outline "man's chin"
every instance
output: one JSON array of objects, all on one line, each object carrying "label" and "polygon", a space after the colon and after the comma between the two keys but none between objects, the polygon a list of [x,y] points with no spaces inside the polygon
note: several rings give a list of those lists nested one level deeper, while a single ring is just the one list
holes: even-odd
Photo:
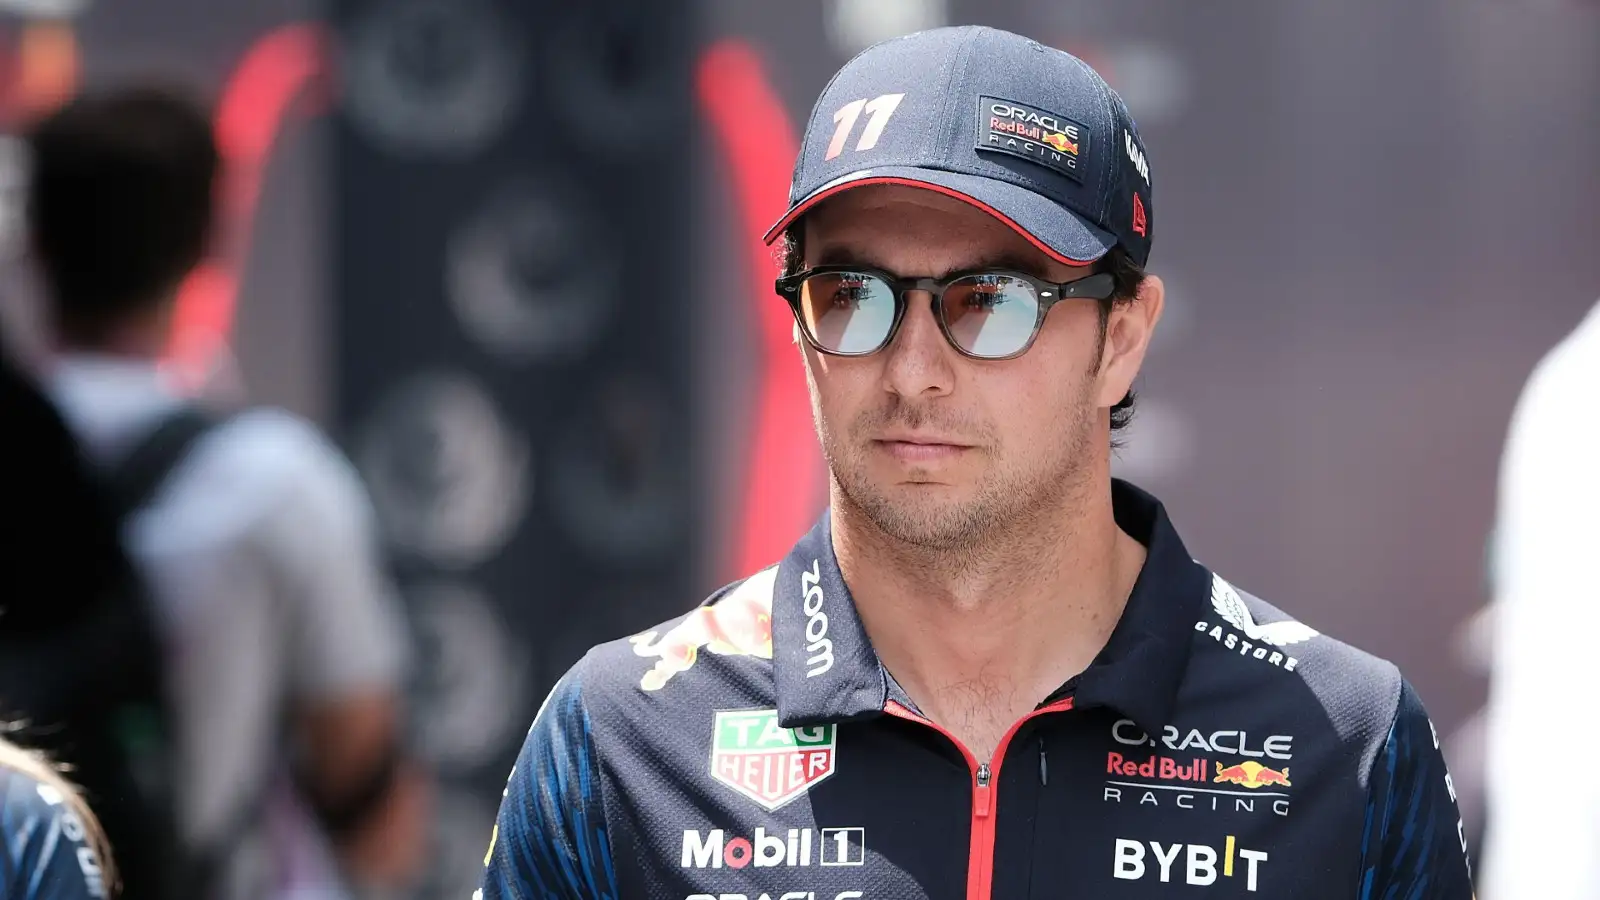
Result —
[{"label": "man's chin", "polygon": [[913,489],[921,492],[936,491],[945,494],[964,491],[970,494],[974,473],[969,467],[961,466],[955,461],[912,464],[890,459],[883,459],[869,470],[875,487],[885,492]]},{"label": "man's chin", "polygon": [[959,489],[949,484],[895,484],[861,506],[868,517],[886,536],[911,545],[932,549],[949,549],[967,545],[984,532],[980,524],[981,517]]}]

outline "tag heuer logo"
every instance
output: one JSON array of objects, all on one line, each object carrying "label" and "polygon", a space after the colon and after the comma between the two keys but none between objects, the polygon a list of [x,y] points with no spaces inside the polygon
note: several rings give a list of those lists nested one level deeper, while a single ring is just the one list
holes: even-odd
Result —
[{"label": "tag heuer logo", "polygon": [[788,729],[779,726],[776,710],[716,711],[710,773],[714,778],[770,810],[775,810],[799,796],[812,786],[834,773],[836,762],[836,725]]}]

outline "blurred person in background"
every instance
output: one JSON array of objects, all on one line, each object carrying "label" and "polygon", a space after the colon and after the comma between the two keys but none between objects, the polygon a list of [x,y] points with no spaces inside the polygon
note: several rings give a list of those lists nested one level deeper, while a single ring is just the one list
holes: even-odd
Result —
[{"label": "blurred person in background", "polygon": [[103,830],[77,790],[43,758],[0,737],[0,851],[0,900],[104,900],[115,895],[117,877]]},{"label": "blurred person in background", "polygon": [[206,254],[212,234],[220,158],[206,113],[181,95],[152,87],[83,95],[41,121],[28,136],[31,170],[26,202],[29,248],[42,280],[55,351],[43,382],[87,459],[109,471],[162,440],[163,429],[185,432],[190,444],[155,490],[123,525],[121,536],[150,589],[159,614],[175,720],[177,819],[183,842],[208,874],[208,895],[223,898],[342,896],[349,885],[405,885],[424,866],[429,782],[403,750],[402,686],[407,642],[401,611],[380,568],[373,516],[356,474],[334,445],[309,424],[280,410],[203,411],[165,379],[160,362],[170,339],[179,286]]},{"label": "blurred person in background", "polygon": [[[112,476],[102,477],[82,458],[70,429],[36,380],[7,354],[0,352],[0,434],[5,434],[4,515],[0,515],[0,720],[36,750],[47,750],[62,766],[69,766],[82,793],[93,797],[96,816],[119,850],[123,900],[187,900],[177,889],[189,875],[175,871],[179,853],[170,775],[173,762],[167,741],[173,730],[164,682],[164,655],[153,605],[121,543]],[[125,724],[140,721],[141,738],[133,739]],[[32,758],[10,754],[16,762]]]},{"label": "blurred person in background", "polygon": [[1132,388],[1165,302],[1161,278],[1145,272],[1154,221],[1150,161],[1122,99],[1081,59],[1005,31],[968,27],[929,30],[872,46],[832,77],[810,116],[785,215],[767,235],[785,247],[777,293],[792,309],[816,427],[830,472],[830,509],[786,557],[655,630],[595,648],[563,677],[538,714],[508,784],[483,878],[482,899],[799,895],[823,898],[1175,897],[1198,886],[1217,896],[1463,900],[1472,895],[1461,824],[1436,736],[1419,697],[1395,666],[1321,634],[1234,586],[1190,557],[1160,501],[1110,474],[1113,438],[1132,416]]},{"label": "blurred person in background", "polygon": [[1487,800],[1489,817],[1484,862],[1484,900],[1591,900],[1600,896],[1600,783],[1579,768],[1556,780],[1522,777],[1556,759],[1586,758],[1587,749],[1600,743],[1600,720],[1584,705],[1595,683],[1591,641],[1600,630],[1600,583],[1594,563],[1600,546],[1600,306],[1596,305],[1578,327],[1537,364],[1513,414],[1501,468],[1495,539],[1495,634],[1487,726]]}]

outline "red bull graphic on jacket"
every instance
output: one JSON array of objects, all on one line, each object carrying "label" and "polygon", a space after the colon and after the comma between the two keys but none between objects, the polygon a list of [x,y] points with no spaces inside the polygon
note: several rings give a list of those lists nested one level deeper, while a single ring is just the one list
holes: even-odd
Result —
[{"label": "red bull graphic on jacket", "polygon": [[1059,895],[1114,900],[1168,897],[1465,900],[1472,892],[1445,766],[1420,700],[1394,667],[1315,631],[1211,573],[1190,556],[1157,500],[1119,480],[1111,492],[1118,525],[1147,548],[1145,565],[1109,640],[1088,668],[1047,695],[983,760],[922,714],[875,654],[836,560],[827,516],[778,564],[721,591],[674,622],[594,648],[559,681],[534,722],[506,789],[482,882],[481,900],[640,898],[990,900]]},{"label": "red bull graphic on jacket", "polygon": [[717,656],[741,655],[770,659],[772,654],[771,615],[772,582],[777,570],[769,569],[749,578],[720,603],[697,608],[664,632],[648,631],[628,639],[637,655],[659,660],[641,677],[640,688],[649,691],[659,690],[677,674],[688,671],[695,663],[702,647]]},{"label": "red bull graphic on jacket", "polygon": [[1252,789],[1273,785],[1290,786],[1287,767],[1281,771],[1269,768],[1253,761],[1247,761],[1242,763],[1224,768],[1221,763],[1217,763],[1217,772],[1214,781],[1218,783],[1229,783]]}]

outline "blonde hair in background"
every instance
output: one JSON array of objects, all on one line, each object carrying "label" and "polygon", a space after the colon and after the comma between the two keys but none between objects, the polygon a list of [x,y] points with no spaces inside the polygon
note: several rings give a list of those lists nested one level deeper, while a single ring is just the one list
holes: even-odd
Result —
[{"label": "blonde hair in background", "polygon": [[40,753],[28,750],[0,737],[0,767],[8,768],[59,791],[70,811],[82,824],[86,841],[94,852],[105,884],[114,894],[117,881],[110,845],[100,824],[75,786]]}]

